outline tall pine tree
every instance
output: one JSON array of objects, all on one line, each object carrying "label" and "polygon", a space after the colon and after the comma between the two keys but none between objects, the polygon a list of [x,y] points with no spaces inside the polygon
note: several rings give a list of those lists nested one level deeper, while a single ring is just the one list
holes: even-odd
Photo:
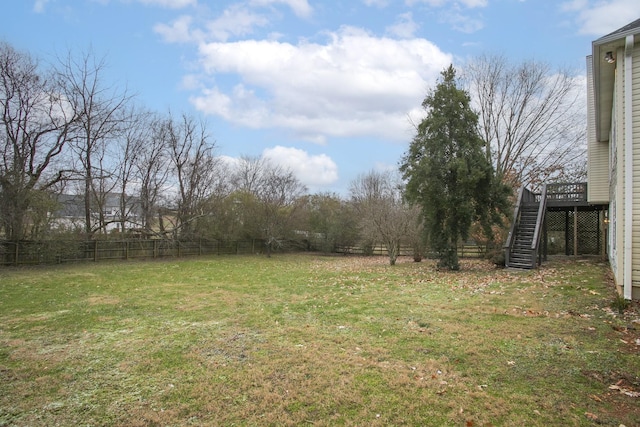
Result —
[{"label": "tall pine tree", "polygon": [[486,235],[491,233],[491,225],[499,221],[501,210],[506,207],[506,197],[509,191],[494,176],[494,170],[485,153],[486,144],[478,133],[478,115],[470,108],[470,98],[467,92],[458,88],[455,68],[451,65],[441,73],[441,79],[435,88],[428,93],[422,104],[428,115],[418,125],[417,133],[402,161],[400,169],[407,182],[406,198],[421,207],[427,240],[430,246],[439,256],[439,266],[455,270],[459,269],[457,249],[459,241],[467,239],[472,224],[477,221],[482,225]]}]

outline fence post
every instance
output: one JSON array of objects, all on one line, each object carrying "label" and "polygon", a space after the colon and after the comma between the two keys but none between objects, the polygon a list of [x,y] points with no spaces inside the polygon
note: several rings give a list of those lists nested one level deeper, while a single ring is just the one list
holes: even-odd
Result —
[{"label": "fence post", "polygon": [[98,260],[98,240],[94,240],[94,262],[97,262]]},{"label": "fence post", "polygon": [[19,264],[19,246],[20,242],[18,241],[16,241],[15,244],[15,257],[14,262],[16,266]]},{"label": "fence post", "polygon": [[574,241],[573,243],[574,249],[573,248],[574,253],[574,257],[578,257],[578,208],[576,205],[574,208],[574,233],[573,237]]}]

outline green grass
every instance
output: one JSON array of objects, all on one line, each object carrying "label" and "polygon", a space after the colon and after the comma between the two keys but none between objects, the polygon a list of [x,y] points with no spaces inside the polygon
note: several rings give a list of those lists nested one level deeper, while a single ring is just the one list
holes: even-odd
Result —
[{"label": "green grass", "polygon": [[463,272],[439,272],[431,262],[414,263],[402,258],[397,266],[388,266],[385,258],[332,257],[291,255],[271,257],[214,257],[175,260],[71,265],[42,268],[0,270],[0,426],[65,425],[326,425],[540,426],[557,425],[640,425],[640,402],[634,393],[640,391],[640,352],[636,306],[621,314],[611,308],[614,297],[604,264],[590,261],[546,263],[540,270],[525,272],[497,270],[479,261],[463,261]]}]

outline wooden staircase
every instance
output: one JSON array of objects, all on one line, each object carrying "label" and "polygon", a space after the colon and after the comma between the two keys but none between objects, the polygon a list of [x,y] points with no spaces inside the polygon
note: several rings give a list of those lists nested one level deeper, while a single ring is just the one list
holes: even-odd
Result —
[{"label": "wooden staircase", "polygon": [[524,188],[520,189],[517,202],[514,213],[514,219],[505,246],[505,266],[510,268],[529,269],[537,268],[538,245],[540,240],[540,233],[546,209],[546,186],[544,186],[541,194],[535,194]]},{"label": "wooden staircase", "polygon": [[509,267],[516,268],[530,269],[535,267],[531,259],[535,260],[536,256],[532,248],[538,215],[539,203],[528,203],[521,207],[520,214],[520,219],[515,228],[513,240],[509,257]]},{"label": "wooden staircase", "polygon": [[[572,210],[577,213],[577,209],[587,209],[591,206],[587,200],[587,183],[556,183],[554,184],[543,184],[541,193],[535,193],[523,187],[519,190],[511,228],[504,246],[505,262],[506,267],[525,269],[536,268],[544,255],[540,247],[541,241],[541,236],[547,208],[554,210]],[[574,233],[577,233],[577,224],[574,228]],[[577,242],[577,235],[574,235],[574,242]],[[578,253],[576,248],[573,253]]]}]

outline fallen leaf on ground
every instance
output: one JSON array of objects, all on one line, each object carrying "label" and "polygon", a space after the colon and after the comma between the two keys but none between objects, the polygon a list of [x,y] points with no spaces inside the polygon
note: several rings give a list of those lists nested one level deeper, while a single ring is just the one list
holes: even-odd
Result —
[{"label": "fallen leaf on ground", "polygon": [[592,413],[588,412],[586,412],[585,415],[588,419],[593,420],[597,420],[598,418],[598,416]]}]

